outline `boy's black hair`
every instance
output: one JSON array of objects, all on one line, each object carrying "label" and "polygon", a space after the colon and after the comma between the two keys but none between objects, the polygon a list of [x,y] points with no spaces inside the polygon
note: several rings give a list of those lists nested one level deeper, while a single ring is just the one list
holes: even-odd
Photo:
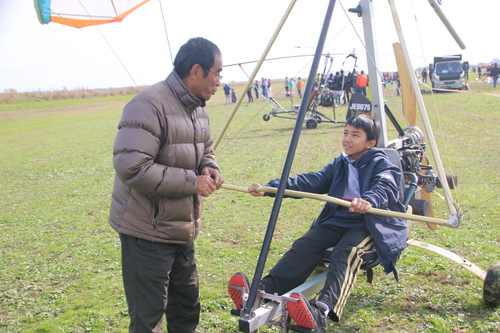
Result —
[{"label": "boy's black hair", "polygon": [[201,37],[189,39],[184,45],[182,45],[177,54],[174,61],[174,68],[181,79],[188,78],[189,72],[194,65],[198,64],[202,67],[205,77],[207,76],[210,70],[215,64],[215,56],[221,56],[220,50],[213,42]]},{"label": "boy's black hair", "polygon": [[378,145],[378,138],[379,140],[381,130],[379,121],[365,114],[359,114],[351,117],[347,120],[346,125],[350,125],[356,128],[361,129],[366,133],[368,141],[372,140],[376,140],[375,147],[379,146]]}]

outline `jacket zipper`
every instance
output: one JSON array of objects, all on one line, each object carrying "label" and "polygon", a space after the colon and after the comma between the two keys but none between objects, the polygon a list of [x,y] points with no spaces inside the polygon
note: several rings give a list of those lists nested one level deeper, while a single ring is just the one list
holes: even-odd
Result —
[{"label": "jacket zipper", "polygon": [[[195,175],[198,175],[198,161],[197,140],[197,133],[195,123],[195,119],[194,114],[195,110],[194,110],[190,117],[192,122],[193,130],[193,135],[194,139],[193,143],[195,152],[195,162],[194,169]],[[196,226],[196,220],[197,216],[195,216],[196,206],[196,201],[194,197],[193,200],[193,208],[192,206],[194,219],[193,222],[193,240],[194,238]]]},{"label": "jacket zipper", "polygon": [[155,205],[154,216],[152,220],[152,224],[155,230],[156,228],[157,230],[156,222],[156,218],[158,214],[159,210],[158,203],[155,203]]},{"label": "jacket zipper", "polygon": [[198,160],[197,141],[197,135],[195,123],[194,110],[192,114],[191,112],[190,118],[192,122],[193,132],[194,141],[193,142],[195,153],[195,162],[194,171],[197,176],[198,174]]}]

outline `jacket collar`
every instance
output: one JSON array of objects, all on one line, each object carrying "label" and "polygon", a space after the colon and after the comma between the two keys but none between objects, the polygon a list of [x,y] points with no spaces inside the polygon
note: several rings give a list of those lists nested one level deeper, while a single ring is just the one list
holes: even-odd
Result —
[{"label": "jacket collar", "polygon": [[350,162],[350,155],[345,154],[345,152],[342,153],[343,158],[346,163],[351,163],[354,167],[358,169],[362,167],[368,163],[378,155],[381,153],[383,154],[383,151],[376,147],[374,147],[365,152],[361,157],[352,162]]},{"label": "jacket collar", "polygon": [[181,103],[188,112],[192,112],[198,107],[205,107],[206,101],[195,96],[186,86],[174,69],[168,76],[165,81],[168,86],[172,89],[173,93],[177,96]]}]

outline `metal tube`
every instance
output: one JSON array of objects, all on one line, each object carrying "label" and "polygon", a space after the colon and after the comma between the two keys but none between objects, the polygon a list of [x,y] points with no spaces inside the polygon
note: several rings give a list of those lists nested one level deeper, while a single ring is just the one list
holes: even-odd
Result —
[{"label": "metal tube", "polygon": [[428,138],[429,143],[434,159],[440,179],[445,180],[441,182],[445,197],[451,217],[459,223],[456,208],[455,208],[449,187],[446,181],[446,175],[441,161],[440,156],[433,133],[423,100],[412,66],[411,61],[402,30],[402,29],[395,5],[394,0],[388,0],[391,10],[403,53],[406,60],[407,67],[419,108],[422,119]]},{"label": "metal tube", "polygon": [[[377,118],[382,129],[387,128],[386,121],[384,114],[384,102],[381,78],[380,74],[378,70],[379,66],[379,59],[377,45],[377,37],[374,12],[374,2],[371,0],[361,0],[362,18],[365,44],[369,78],[369,84],[371,93],[372,111],[372,115]],[[381,130],[377,143],[379,147],[386,147],[388,142],[387,131],[385,130]]]},{"label": "metal tube", "polygon": [[289,15],[297,0],[292,0],[283,17],[277,27],[273,35],[256,66],[248,80],[246,85],[239,97],[224,125],[214,143],[214,150],[216,150],[235,114],[241,104],[244,97],[249,88],[258,72],[271,48],[279,34]]},{"label": "metal tube", "polygon": [[255,303],[259,285],[263,272],[277,220],[283,197],[293,160],[301,130],[307,109],[307,105],[313,86],[315,82],[315,78],[324,46],[336,0],[330,0],[326,13],[322,29],[317,46],[307,83],[305,91],[297,118],[284,167],[268,224],[267,229],[263,243],[254,275],[247,304],[243,312],[243,320],[245,317],[249,318],[252,308]]},{"label": "metal tube", "polygon": [[435,0],[428,0],[429,3],[443,23],[446,27],[457,43],[462,50],[466,48],[465,44],[463,42],[454,29],[451,24],[446,17],[439,7]]}]

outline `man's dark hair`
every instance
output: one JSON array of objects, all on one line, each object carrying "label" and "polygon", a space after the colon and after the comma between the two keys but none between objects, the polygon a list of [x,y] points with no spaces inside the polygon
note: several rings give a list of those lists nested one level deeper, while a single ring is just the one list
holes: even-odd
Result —
[{"label": "man's dark hair", "polygon": [[215,65],[215,56],[222,56],[219,48],[213,43],[206,39],[201,37],[189,39],[184,45],[182,45],[177,54],[174,61],[174,68],[181,79],[188,77],[190,69],[196,64],[198,64],[202,67],[204,74],[204,78],[208,75],[210,68]]},{"label": "man's dark hair", "polygon": [[379,121],[365,114],[359,114],[351,117],[347,120],[346,125],[350,125],[356,128],[361,129],[366,133],[368,142],[373,139],[377,141],[375,145],[377,147],[380,134],[381,130]]}]

